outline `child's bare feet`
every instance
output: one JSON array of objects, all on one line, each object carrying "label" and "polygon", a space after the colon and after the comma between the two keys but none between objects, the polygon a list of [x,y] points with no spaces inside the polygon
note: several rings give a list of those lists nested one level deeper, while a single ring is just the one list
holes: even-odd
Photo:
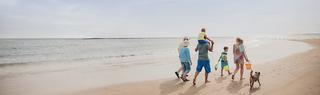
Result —
[{"label": "child's bare feet", "polygon": [[193,85],[196,85],[195,80],[194,78],[193,81]]},{"label": "child's bare feet", "polygon": [[186,82],[189,81],[187,78],[183,77],[180,78],[184,81],[182,82]]},{"label": "child's bare feet", "polygon": [[234,75],[232,75],[232,80],[234,80]]},{"label": "child's bare feet", "polygon": [[182,77],[179,78],[183,81],[184,81],[186,80]]},{"label": "child's bare feet", "polygon": [[210,81],[206,80],[205,83],[210,83]]}]

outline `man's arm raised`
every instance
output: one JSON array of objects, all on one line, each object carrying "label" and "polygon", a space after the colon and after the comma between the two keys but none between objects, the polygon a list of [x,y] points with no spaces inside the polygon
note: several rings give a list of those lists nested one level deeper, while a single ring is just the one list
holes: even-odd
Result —
[{"label": "man's arm raised", "polygon": [[212,41],[210,41],[208,46],[208,50],[211,52],[213,52],[213,46],[214,42]]}]

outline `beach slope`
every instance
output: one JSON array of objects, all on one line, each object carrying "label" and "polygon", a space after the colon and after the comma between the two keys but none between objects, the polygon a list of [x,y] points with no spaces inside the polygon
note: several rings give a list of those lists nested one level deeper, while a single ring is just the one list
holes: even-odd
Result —
[{"label": "beach slope", "polygon": [[[311,44],[314,48],[305,52],[294,54],[284,58],[261,64],[254,65],[254,70],[262,72],[260,78],[262,86],[260,88],[257,82],[252,90],[249,89],[249,70],[245,70],[245,80],[239,81],[238,75],[234,81],[231,80],[231,76],[227,76],[221,77],[212,73],[210,76],[210,83],[205,84],[203,80],[203,76],[199,76],[196,86],[193,86],[191,81],[189,82],[184,82],[174,77],[166,79],[127,83],[92,89],[87,90],[75,94],[90,95],[155,95],[208,95],[219,94],[223,95],[232,94],[243,94],[262,95],[260,94],[269,95],[319,95],[320,93],[320,40],[303,40],[303,42]],[[189,78],[191,79],[194,77],[191,75]],[[193,74],[195,72],[190,72]],[[200,73],[202,75],[204,74]]]}]

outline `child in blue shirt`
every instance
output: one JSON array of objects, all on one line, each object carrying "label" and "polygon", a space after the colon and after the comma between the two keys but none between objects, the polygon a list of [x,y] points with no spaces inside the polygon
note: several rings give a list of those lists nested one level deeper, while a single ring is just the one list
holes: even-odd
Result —
[{"label": "child in blue shirt", "polygon": [[[224,52],[222,52],[218,60],[218,63],[220,62],[221,62],[221,76],[223,76],[223,71],[224,69],[229,72],[227,73],[230,75],[231,75],[231,71],[230,73],[228,63],[227,57],[228,47],[224,47],[223,50],[224,48]],[[218,64],[217,65],[215,66],[215,70],[217,70],[217,66]]]},{"label": "child in blue shirt", "polygon": [[190,71],[190,67],[192,64],[190,55],[190,51],[188,47],[189,43],[188,41],[184,41],[182,45],[183,47],[180,48],[180,57],[179,55],[181,63],[184,69],[183,68],[183,72],[181,78],[184,82],[189,81],[186,77],[187,77],[187,75]]}]

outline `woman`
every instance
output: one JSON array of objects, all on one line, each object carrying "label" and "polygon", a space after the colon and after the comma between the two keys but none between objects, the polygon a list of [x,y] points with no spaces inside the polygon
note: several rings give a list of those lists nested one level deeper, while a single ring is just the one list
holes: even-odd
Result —
[{"label": "woman", "polygon": [[245,49],[243,45],[243,40],[241,38],[237,38],[236,40],[236,44],[233,45],[234,63],[235,61],[236,67],[235,71],[234,69],[234,74],[232,76],[233,81],[234,79],[235,74],[239,71],[239,67],[240,69],[240,80],[244,79],[243,78],[243,72],[244,66],[243,68],[244,63],[244,59],[248,62],[249,62],[248,58],[246,54]]}]

